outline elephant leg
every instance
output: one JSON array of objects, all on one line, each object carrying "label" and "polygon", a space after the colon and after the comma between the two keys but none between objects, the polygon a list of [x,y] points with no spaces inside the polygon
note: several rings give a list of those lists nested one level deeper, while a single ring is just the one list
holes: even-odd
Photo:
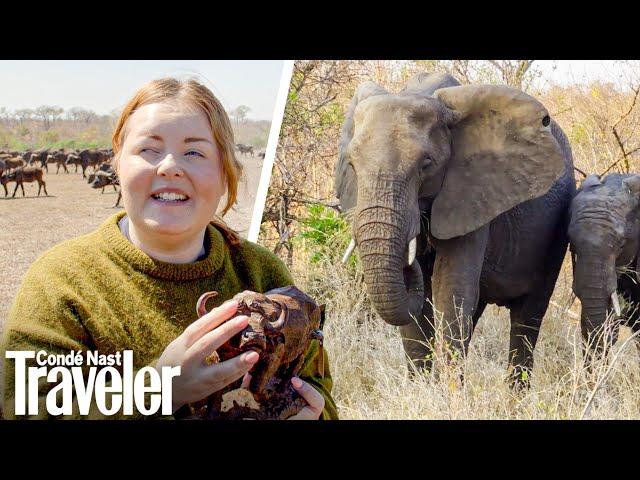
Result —
[{"label": "elephant leg", "polygon": [[538,337],[543,318],[546,313],[565,255],[568,241],[565,235],[561,234],[552,241],[552,248],[544,263],[547,268],[539,282],[532,288],[530,293],[516,300],[509,306],[511,318],[509,359],[509,369],[511,373],[511,379],[513,387],[528,386],[533,367],[533,353]]},{"label": "elephant leg", "polygon": [[512,384],[518,386],[527,386],[533,366],[533,351],[537,342],[541,324],[548,305],[548,299],[533,295],[527,295],[510,306],[511,326],[510,333],[509,366]]},{"label": "elephant leg", "polygon": [[489,227],[487,225],[466,235],[443,241],[436,241],[436,249],[437,253],[432,280],[434,287],[434,302],[437,312],[436,317],[441,313],[441,319],[437,323],[438,328],[442,328],[442,332],[445,343],[464,356],[469,344],[473,327],[473,318],[477,310],[479,299],[479,285],[489,234]]},{"label": "elephant leg", "polygon": [[434,255],[417,257],[421,267],[423,277],[425,300],[422,309],[422,314],[412,322],[406,325],[399,327],[404,349],[408,359],[408,364],[411,375],[421,371],[430,371],[432,366],[433,348],[433,341],[435,334],[432,300],[432,292],[431,277],[433,270]]}]

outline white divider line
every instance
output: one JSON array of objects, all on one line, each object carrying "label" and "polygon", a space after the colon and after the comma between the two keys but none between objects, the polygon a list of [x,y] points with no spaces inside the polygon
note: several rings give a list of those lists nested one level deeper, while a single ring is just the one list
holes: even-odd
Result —
[{"label": "white divider line", "polygon": [[252,218],[247,238],[250,241],[257,242],[258,237],[267,194],[273,167],[285,107],[294,64],[293,59],[284,61],[279,90],[274,109],[268,141],[259,184],[253,210]]}]

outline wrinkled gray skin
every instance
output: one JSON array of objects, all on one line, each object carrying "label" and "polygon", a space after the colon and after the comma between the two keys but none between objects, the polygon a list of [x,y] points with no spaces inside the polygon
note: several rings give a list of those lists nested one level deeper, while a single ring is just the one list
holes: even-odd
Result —
[{"label": "wrinkled gray skin", "polygon": [[[494,86],[461,86],[451,75],[422,74],[411,79],[403,91],[392,95],[371,81],[361,85],[354,96],[344,124],[336,173],[336,193],[344,209],[353,213],[353,233],[363,265],[368,294],[378,314],[389,324],[399,325],[411,366],[430,368],[430,347],[424,344],[434,337],[432,302],[442,314],[445,340],[459,351],[466,352],[474,327],[488,303],[509,307],[511,314],[510,364],[514,366],[514,379],[522,378],[522,370],[533,367],[533,347],[567,248],[567,211],[575,189],[571,150],[565,135],[539,102],[517,90]],[[408,266],[408,245],[417,236],[417,260]],[[460,321],[456,316],[456,305],[462,309]]]},{"label": "wrinkled gray skin", "polygon": [[[574,275],[573,290],[582,303],[581,324],[583,338],[600,352],[605,345],[601,333],[608,312],[613,311],[611,295],[615,291],[629,301],[636,303],[640,302],[639,270],[640,230],[640,176],[632,174],[623,175],[614,173],[601,180],[593,175],[584,180],[571,204],[569,233]],[[622,312],[623,319],[635,332],[640,329],[640,315],[632,308]],[[606,338],[610,347],[617,340],[618,326]]]}]

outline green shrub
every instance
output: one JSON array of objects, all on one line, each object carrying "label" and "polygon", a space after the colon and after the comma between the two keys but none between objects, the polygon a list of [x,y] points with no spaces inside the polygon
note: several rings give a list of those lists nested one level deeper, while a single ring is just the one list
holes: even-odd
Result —
[{"label": "green shrub", "polygon": [[[301,232],[293,238],[295,242],[303,243],[310,255],[310,262],[317,263],[324,258],[333,263],[340,260],[351,239],[351,230],[349,222],[340,214],[334,210],[319,204],[306,206],[306,215],[300,220]],[[355,265],[355,255],[348,260],[350,265]]]},{"label": "green shrub", "polygon": [[14,137],[9,138],[8,147],[9,150],[18,151],[24,151],[28,149],[28,144],[23,141]]}]

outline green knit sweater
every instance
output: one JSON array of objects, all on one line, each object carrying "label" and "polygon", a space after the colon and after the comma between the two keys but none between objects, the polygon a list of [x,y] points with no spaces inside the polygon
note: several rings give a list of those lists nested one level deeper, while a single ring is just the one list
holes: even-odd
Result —
[{"label": "green knit sweater", "polygon": [[[197,299],[206,291],[216,290],[220,295],[208,302],[208,309],[217,306],[243,290],[262,292],[294,283],[283,262],[265,248],[244,240],[238,249],[229,246],[216,226],[208,225],[205,240],[206,258],[189,264],[172,264],[154,260],[136,247],[121,233],[118,223],[125,213],[120,212],[107,220],[94,232],[59,244],[41,255],[28,270],[10,311],[4,334],[2,358],[5,350],[43,350],[56,354],[97,349],[103,355],[127,349],[134,351],[134,369],[154,365],[168,344],[197,318],[195,307]],[[319,374],[320,361],[318,343],[313,340],[300,376],[315,387],[325,398],[324,419],[337,419],[337,409],[330,395],[332,380],[325,352],[323,378]],[[5,359],[4,418],[14,418],[14,360]],[[48,417],[45,405],[46,392],[54,386],[43,378],[40,382],[38,417]],[[76,414],[73,418],[146,418],[134,409],[134,415],[102,416],[93,402],[89,417]]]}]

